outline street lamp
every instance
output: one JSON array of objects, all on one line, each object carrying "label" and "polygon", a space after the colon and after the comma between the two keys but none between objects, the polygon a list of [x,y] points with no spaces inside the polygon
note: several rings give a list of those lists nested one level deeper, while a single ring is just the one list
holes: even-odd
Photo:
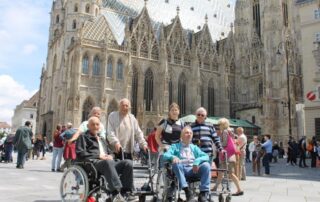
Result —
[{"label": "street lamp", "polygon": [[289,136],[293,135],[292,134],[291,114],[291,105],[290,88],[290,79],[289,64],[289,60],[288,62],[289,56],[289,50],[291,43],[287,37],[286,40],[279,43],[278,46],[277,55],[282,55],[282,53],[280,51],[281,46],[284,46],[285,50],[286,65],[286,69],[287,85],[287,89],[288,103],[287,101],[289,124]]}]

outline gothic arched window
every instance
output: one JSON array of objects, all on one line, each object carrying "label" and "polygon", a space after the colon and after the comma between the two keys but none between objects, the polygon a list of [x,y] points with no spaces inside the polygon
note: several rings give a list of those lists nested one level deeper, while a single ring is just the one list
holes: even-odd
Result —
[{"label": "gothic arched window", "polygon": [[253,7],[253,19],[254,27],[256,30],[256,32],[260,38],[261,35],[261,31],[260,20],[260,4],[259,0],[254,0]]},{"label": "gothic arched window", "polygon": [[107,77],[112,78],[113,76],[113,61],[111,57],[109,57],[107,64]]},{"label": "gothic arched window", "polygon": [[87,13],[91,12],[90,11],[90,5],[88,4],[86,4],[85,11]]},{"label": "gothic arched window", "polygon": [[159,60],[159,51],[156,43],[155,42],[152,48],[151,57],[151,58],[155,60]]},{"label": "gothic arched window", "polygon": [[93,75],[99,75],[100,73],[100,60],[98,56],[95,56],[93,63]]},{"label": "gothic arched window", "polygon": [[146,71],[145,75],[144,90],[144,99],[146,106],[146,111],[151,111],[151,107],[153,98],[153,73],[151,69],[150,68]]},{"label": "gothic arched window", "polygon": [[263,95],[263,85],[262,81],[259,81],[258,86],[258,96],[261,98]]},{"label": "gothic arched window", "polygon": [[82,60],[82,73],[84,74],[88,74],[89,72],[89,59],[87,55],[85,55]]},{"label": "gothic arched window", "polygon": [[131,40],[131,51],[132,55],[137,56],[137,46],[136,41],[133,37]]},{"label": "gothic arched window", "polygon": [[52,74],[56,71],[57,67],[57,56],[55,55],[53,60],[52,73]]},{"label": "gothic arched window", "polygon": [[143,39],[143,40],[140,47],[140,57],[148,58],[148,48],[147,43],[145,39]]},{"label": "gothic arched window", "polygon": [[76,20],[73,20],[72,27],[74,29],[76,29],[77,28],[77,24]]},{"label": "gothic arched window", "polygon": [[208,87],[208,115],[213,116],[214,114],[215,99],[214,92],[215,94],[214,87],[214,83],[212,78],[209,82]]},{"label": "gothic arched window", "polygon": [[179,78],[178,85],[178,104],[180,107],[180,111],[181,115],[187,114],[186,113],[186,100],[187,84],[187,80],[184,74],[185,73],[182,73]]},{"label": "gothic arched window", "polygon": [[60,21],[60,18],[58,14],[56,17],[56,23],[57,25]]},{"label": "gothic arched window", "polygon": [[78,12],[78,4],[75,4],[74,7],[74,12]]},{"label": "gothic arched window", "polygon": [[132,107],[131,111],[136,117],[137,113],[137,102],[138,98],[137,100],[138,94],[138,72],[136,67],[133,67],[132,72],[133,73],[132,78],[131,100],[132,106],[130,107]]},{"label": "gothic arched window", "polygon": [[201,103],[201,106],[204,106],[204,88],[202,84],[200,87]]},{"label": "gothic arched window", "polygon": [[179,64],[181,64],[181,55],[179,46],[177,46],[175,50],[174,57],[174,63]]},{"label": "gothic arched window", "polygon": [[88,120],[89,116],[89,114],[94,105],[94,102],[92,98],[90,97],[88,97],[84,102],[82,109],[82,122],[86,120]]},{"label": "gothic arched window", "polygon": [[191,66],[191,57],[189,51],[186,51],[184,55],[184,65],[189,66]]},{"label": "gothic arched window", "polygon": [[117,65],[117,79],[122,80],[123,78],[123,64],[121,60],[122,59],[119,59]]}]

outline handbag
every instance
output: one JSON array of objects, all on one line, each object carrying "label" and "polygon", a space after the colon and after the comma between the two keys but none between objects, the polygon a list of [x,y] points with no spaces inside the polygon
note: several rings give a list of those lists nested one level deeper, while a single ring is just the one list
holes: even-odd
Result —
[{"label": "handbag", "polygon": [[227,157],[228,159],[233,155],[237,153],[237,151],[233,138],[231,136],[229,131],[228,130],[227,140],[227,144],[225,148],[223,149],[226,150],[227,154]]}]

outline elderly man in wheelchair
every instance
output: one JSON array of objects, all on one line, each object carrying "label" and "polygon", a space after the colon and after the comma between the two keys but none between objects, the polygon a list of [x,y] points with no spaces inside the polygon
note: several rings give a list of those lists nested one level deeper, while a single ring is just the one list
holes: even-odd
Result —
[{"label": "elderly man in wheelchair", "polygon": [[192,130],[189,126],[185,126],[181,133],[181,141],[178,143],[172,145],[163,155],[163,160],[172,162],[172,169],[179,183],[179,188],[185,191],[186,198],[187,202],[195,202],[196,200],[194,197],[192,192],[189,187],[188,179],[193,178],[200,178],[200,193],[197,201],[204,202],[209,201],[209,194],[211,174],[211,170],[209,162],[209,156],[205,153],[198,147],[192,144],[192,138],[193,134]]},{"label": "elderly man in wheelchair", "polygon": [[[75,170],[80,170],[79,174],[74,174],[76,183],[72,187],[70,190],[79,189],[79,184],[83,184],[84,189],[88,189],[82,193],[84,193],[84,199],[80,199],[80,201],[84,201],[89,200],[90,196],[87,192],[91,193],[88,187],[92,187],[88,183],[83,181],[88,181],[88,175],[92,175],[87,171],[89,170],[82,166],[86,165],[90,165],[93,167],[89,172],[97,172],[97,175],[100,175],[106,182],[100,186],[108,187],[105,189],[111,197],[109,198],[113,201],[132,201],[130,197],[125,198],[123,197],[134,190],[133,181],[133,164],[131,160],[121,160],[115,161],[112,155],[107,154],[107,145],[104,139],[98,136],[100,125],[100,120],[96,117],[91,117],[88,122],[88,131],[84,132],[77,140],[76,149],[77,159],[75,164],[81,166],[72,166],[78,168]],[[63,178],[61,185],[62,192],[64,192],[63,190],[64,186],[67,186],[67,180]],[[87,174],[83,174],[83,180],[79,179],[83,171]],[[72,171],[71,174],[76,172]],[[65,196],[68,193],[64,193]],[[64,174],[68,173],[69,170]],[[62,193],[62,198],[64,198]]]}]

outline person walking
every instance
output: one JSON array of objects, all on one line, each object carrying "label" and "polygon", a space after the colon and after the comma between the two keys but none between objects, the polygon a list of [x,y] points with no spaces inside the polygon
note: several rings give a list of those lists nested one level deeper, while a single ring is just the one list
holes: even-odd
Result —
[{"label": "person walking", "polygon": [[270,159],[272,159],[272,148],[273,144],[272,143],[271,136],[270,134],[266,134],[265,136],[264,134],[264,138],[265,142],[261,145],[262,147],[265,151],[265,155],[263,157],[262,162],[263,160],[263,165],[265,168],[265,174],[263,175],[268,176],[270,175]]},{"label": "person walking", "polygon": [[317,137],[313,136],[311,141],[310,144],[311,146],[310,147],[311,163],[311,167],[314,168],[316,167],[317,155],[317,145],[318,147],[317,143],[316,138]]},{"label": "person walking", "polygon": [[[221,118],[218,122],[219,128],[221,132],[221,138],[222,146],[226,153],[222,152],[220,154],[220,163],[219,168],[224,169],[226,169],[228,163],[228,173],[230,178],[234,183],[237,189],[237,191],[231,195],[235,196],[239,196],[244,194],[243,190],[241,188],[239,178],[236,176],[234,171],[236,163],[236,145],[235,145],[231,129],[230,128],[229,120],[225,118]],[[219,172],[218,173],[218,178],[216,184],[213,189],[213,191],[217,191],[218,188],[222,181],[223,175],[223,173]],[[228,155],[226,159],[224,155]]]},{"label": "person walking", "polygon": [[8,163],[13,161],[12,156],[13,149],[14,147],[13,142],[14,138],[14,134],[10,133],[12,134],[9,134],[4,142],[5,159],[5,162]]},{"label": "person walking", "polygon": [[60,168],[63,151],[63,142],[60,136],[61,132],[61,126],[59,123],[56,127],[56,129],[53,134],[52,141],[53,139],[53,154],[52,159],[51,170],[52,172],[59,171],[60,171]]},{"label": "person walking", "polygon": [[239,171],[238,174],[239,176],[237,177],[241,180],[246,180],[246,170],[245,165],[246,153],[247,137],[244,133],[244,129],[242,127],[238,127],[236,130],[237,134],[238,134],[237,143],[238,148],[240,152],[238,166],[239,169],[237,170]]},{"label": "person walking", "polygon": [[25,168],[24,167],[25,162],[26,158],[26,155],[29,149],[31,149],[32,145],[31,143],[32,131],[31,129],[32,125],[30,121],[26,121],[24,126],[22,126],[16,131],[15,136],[13,142],[14,146],[18,153],[17,158],[17,163],[16,168],[21,169]]},{"label": "person walking", "polygon": [[[64,132],[60,134],[60,138],[65,142],[63,151],[63,155],[65,162],[63,163],[58,171],[63,172],[64,168],[69,168],[71,165],[72,161],[76,159],[76,142],[73,142],[69,143],[69,141],[76,133],[78,131],[72,128],[72,123],[68,122],[70,123],[67,123],[67,127],[65,131]],[[87,131],[86,129],[85,131]]]}]

